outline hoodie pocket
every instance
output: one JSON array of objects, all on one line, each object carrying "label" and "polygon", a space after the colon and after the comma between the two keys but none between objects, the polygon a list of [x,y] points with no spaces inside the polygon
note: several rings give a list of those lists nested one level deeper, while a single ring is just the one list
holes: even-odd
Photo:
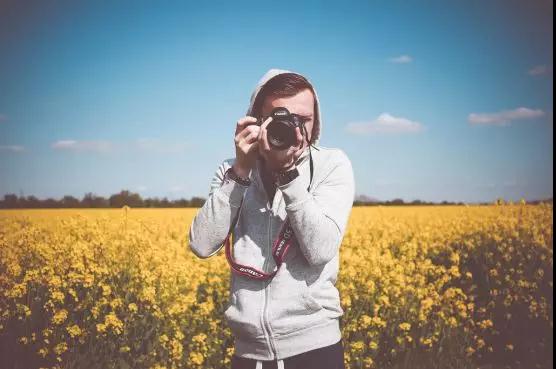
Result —
[{"label": "hoodie pocket", "polygon": [[261,291],[242,289],[238,289],[232,293],[229,304],[224,314],[227,324],[235,338],[247,341],[253,340],[264,336],[260,323],[261,309]]},{"label": "hoodie pocket", "polygon": [[303,299],[306,307],[309,312],[316,312],[322,309],[323,307],[316,299],[311,292],[311,290],[307,287],[308,288],[304,289],[303,295]]},{"label": "hoodie pocket", "polygon": [[290,281],[288,289],[273,289],[270,298],[270,302],[268,308],[268,315],[273,334],[280,335],[284,335],[310,327],[322,321],[323,317],[319,312],[324,308],[312,294],[310,289],[304,280],[299,281]]}]

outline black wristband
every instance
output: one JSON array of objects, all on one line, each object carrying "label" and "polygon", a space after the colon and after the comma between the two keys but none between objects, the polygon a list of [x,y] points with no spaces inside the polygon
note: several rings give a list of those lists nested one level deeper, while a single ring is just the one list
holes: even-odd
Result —
[{"label": "black wristband", "polygon": [[298,176],[299,176],[299,172],[296,166],[292,167],[294,168],[284,171],[278,172],[273,174],[274,180],[275,185],[278,186],[286,184],[290,182]]},{"label": "black wristband", "polygon": [[226,171],[225,175],[239,184],[244,186],[248,186],[251,184],[251,180],[248,178],[243,178],[238,176],[233,169],[233,167],[231,167]]}]

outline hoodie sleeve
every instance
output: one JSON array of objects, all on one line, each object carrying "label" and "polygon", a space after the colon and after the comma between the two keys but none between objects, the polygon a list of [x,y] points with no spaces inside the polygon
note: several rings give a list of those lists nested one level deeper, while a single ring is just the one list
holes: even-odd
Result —
[{"label": "hoodie sleeve", "polygon": [[244,194],[248,186],[244,186],[224,176],[227,169],[231,167],[236,159],[227,159],[220,164],[213,177],[210,184],[209,195],[203,206],[199,209],[190,226],[189,233],[189,246],[193,253],[200,258],[207,258],[217,253],[221,248],[225,239],[229,232],[232,222],[238,211]]},{"label": "hoodie sleeve", "polygon": [[328,170],[326,177],[315,189],[313,194],[309,193],[299,176],[290,182],[277,187],[282,191],[285,200],[287,213],[301,251],[311,265],[325,264],[335,256],[339,249],[353,204],[355,190],[353,170],[350,160],[342,150],[338,150],[337,158]]}]

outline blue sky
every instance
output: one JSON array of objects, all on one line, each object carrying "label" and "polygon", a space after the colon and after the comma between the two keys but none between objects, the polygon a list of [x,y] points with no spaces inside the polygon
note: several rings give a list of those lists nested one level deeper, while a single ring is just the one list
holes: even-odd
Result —
[{"label": "blue sky", "polygon": [[235,156],[233,137],[236,121],[245,114],[253,87],[269,68],[289,69],[304,74],[315,84],[321,103],[323,124],[321,146],[343,148],[353,163],[357,193],[385,200],[392,199],[440,201],[490,201],[498,197],[535,199],[553,197],[553,35],[552,1],[304,1],[164,2],[40,1],[0,3],[0,197],[7,193],[59,198],[67,194],[81,198],[87,191],[106,196],[127,188],[146,197],[207,197],[211,177],[222,160]]}]

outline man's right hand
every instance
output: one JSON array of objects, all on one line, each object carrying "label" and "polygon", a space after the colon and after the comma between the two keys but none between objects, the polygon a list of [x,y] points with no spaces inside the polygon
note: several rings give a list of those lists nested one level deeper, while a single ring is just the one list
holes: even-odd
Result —
[{"label": "man's right hand", "polygon": [[[241,177],[248,177],[251,170],[255,164],[259,154],[258,145],[258,138],[260,130],[260,126],[256,125],[257,119],[250,116],[246,116],[237,121],[234,140],[236,151],[236,159],[233,166],[233,169],[236,174]],[[272,119],[270,116],[267,121]]]}]

